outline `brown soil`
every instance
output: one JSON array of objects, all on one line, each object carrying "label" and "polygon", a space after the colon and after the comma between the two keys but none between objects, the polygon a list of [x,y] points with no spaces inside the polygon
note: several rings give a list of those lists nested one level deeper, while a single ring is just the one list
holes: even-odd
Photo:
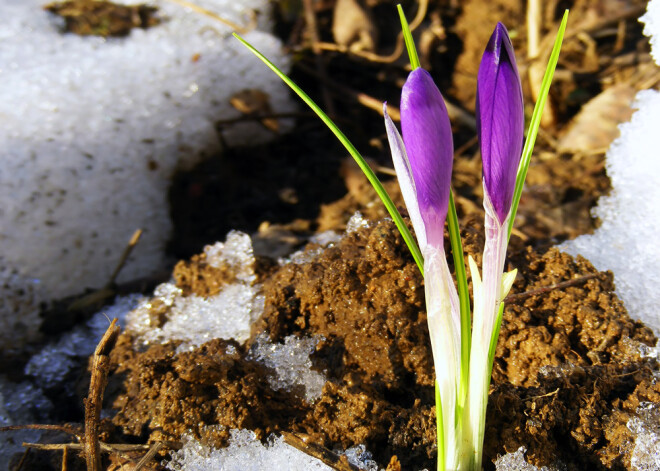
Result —
[{"label": "brown soil", "polygon": [[[289,431],[307,436],[309,442],[332,449],[365,444],[383,467],[396,455],[404,469],[432,468],[435,455],[433,372],[424,305],[423,280],[391,222],[383,219],[348,235],[306,264],[289,264],[265,274],[263,288],[267,306],[253,333],[268,332],[272,340],[282,342],[287,335],[323,336],[313,356],[315,367],[329,378],[321,398],[312,404],[304,402],[300,391],[276,392],[264,380],[264,367],[245,358],[251,342],[245,346],[217,339],[190,353],[175,354],[176,344],[155,345],[143,352],[135,351],[129,334],[124,334],[113,355],[116,375],[123,380],[122,393],[113,402],[118,411],[112,423],[142,440],[177,440],[187,430],[216,446],[224,445],[230,428],[250,428],[263,438],[273,432]],[[649,329],[631,320],[614,293],[611,273],[599,273],[584,259],[575,260],[553,249],[540,253],[527,248],[510,258],[521,269],[513,291],[520,293],[574,279],[574,286],[520,298],[507,305],[496,356],[486,433],[485,462],[489,463],[499,454],[526,446],[530,462],[545,466],[559,459],[571,469],[623,469],[629,465],[631,434],[624,425],[640,401],[660,399],[660,386],[652,383],[652,370],[659,366],[637,354],[636,343],[652,344],[656,341]],[[179,265],[174,275],[181,289],[203,295],[214,291],[218,280],[200,274],[208,270],[201,256],[191,263]],[[222,424],[227,430],[206,436],[204,425]],[[581,277],[598,274],[583,282]]]},{"label": "brown soil", "polygon": [[45,5],[44,9],[63,18],[65,22],[64,31],[80,35],[94,35],[106,37],[110,36],[118,37],[127,36],[133,28],[147,28],[158,24],[159,20],[155,15],[157,8],[146,5],[123,5],[101,0],[69,0],[62,2],[55,2]]}]

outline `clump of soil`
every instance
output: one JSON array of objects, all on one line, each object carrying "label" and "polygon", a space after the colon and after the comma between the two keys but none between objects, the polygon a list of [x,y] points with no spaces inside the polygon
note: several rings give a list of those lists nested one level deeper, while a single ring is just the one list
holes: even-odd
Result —
[{"label": "clump of soil", "polygon": [[[214,340],[188,353],[175,354],[177,344],[153,345],[141,352],[136,350],[129,333],[124,333],[112,355],[116,387],[120,390],[113,403],[118,412],[112,423],[137,440],[178,440],[183,432],[191,432],[213,446],[224,446],[231,428],[250,428],[262,438],[283,431],[306,435],[308,442],[333,450],[364,444],[383,467],[396,455],[403,469],[433,468],[436,453],[432,358],[426,323],[422,278],[391,221],[380,220],[351,233],[303,263],[280,266],[260,264],[266,310],[254,327],[252,340],[243,346],[232,341]],[[640,355],[637,346],[656,342],[651,330],[629,318],[621,302],[615,297],[611,273],[598,273],[586,259],[574,259],[553,249],[539,252],[529,249],[514,254],[510,261],[520,269],[513,297],[506,310],[497,350],[488,411],[484,462],[492,469],[491,461],[499,454],[526,446],[531,463],[545,466],[559,459],[571,469],[629,469],[631,433],[625,425],[641,401],[660,401],[660,386],[651,380],[657,363]],[[287,335],[323,337],[312,357],[314,366],[328,378],[321,397],[312,403],[305,402],[303,390],[273,391],[265,380],[266,368],[247,357],[250,344],[260,332],[267,332],[272,340],[282,342]],[[174,279],[185,292],[208,295],[225,281],[210,276],[203,257],[178,266]],[[465,230],[468,253],[480,250],[475,228]],[[519,294],[571,280],[570,286],[527,295]],[[204,426],[219,424],[226,428],[209,431]]]},{"label": "clump of soil", "polygon": [[124,5],[102,0],[69,0],[62,2],[56,2],[45,5],[44,9],[63,18],[65,22],[64,31],[84,36],[93,35],[106,37],[110,36],[119,37],[128,35],[133,28],[146,28],[157,25],[159,21],[156,16],[157,8],[147,5]]}]

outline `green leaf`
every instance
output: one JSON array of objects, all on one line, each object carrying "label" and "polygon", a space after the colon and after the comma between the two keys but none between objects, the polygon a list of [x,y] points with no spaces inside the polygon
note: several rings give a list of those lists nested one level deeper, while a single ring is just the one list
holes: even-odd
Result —
[{"label": "green leaf", "polygon": [[435,402],[436,414],[437,436],[437,471],[445,471],[445,460],[444,427],[442,405],[439,387],[437,381],[435,383]]},{"label": "green leaf", "polygon": [[420,63],[416,49],[409,26],[401,5],[399,3],[397,7],[402,27],[402,30],[404,35],[404,39],[409,58],[410,63],[413,70],[420,67]]},{"label": "green leaf", "polygon": [[511,215],[508,227],[508,237],[510,238],[524,183],[531,160],[532,153],[540,124],[543,111],[546,103],[551,82],[556,68],[561,47],[567,23],[569,11],[565,10],[563,18],[557,34],[547,67],[543,78],[539,96],[535,105],[528,131],[516,179],[516,184],[512,202]]},{"label": "green leaf", "polygon": [[[488,369],[489,369],[487,382],[490,383],[490,379],[492,374],[492,370],[494,361],[494,357],[502,321],[503,317],[504,303],[501,301],[498,311],[492,334],[490,341],[488,355]],[[488,385],[485,390],[488,391]]]},{"label": "green leaf", "polygon": [[460,308],[461,330],[461,373],[459,393],[459,404],[462,408],[466,399],[469,380],[470,348],[471,338],[471,321],[470,302],[466,271],[464,258],[464,254],[454,199],[452,190],[450,191],[449,206],[447,219],[452,253],[455,269]]},{"label": "green leaf", "polygon": [[233,33],[236,38],[261,60],[283,81],[313,110],[335,135],[354,159],[369,181],[382,201],[396,225],[417,264],[420,271],[423,276],[423,257],[415,240],[402,218],[398,210],[375,174],[354,146],[335,124],[310,97],[276,66],[250,44],[237,34]]}]

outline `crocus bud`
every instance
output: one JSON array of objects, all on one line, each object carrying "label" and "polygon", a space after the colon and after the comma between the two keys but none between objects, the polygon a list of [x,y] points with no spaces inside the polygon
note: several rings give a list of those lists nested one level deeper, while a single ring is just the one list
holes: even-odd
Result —
[{"label": "crocus bud", "polygon": [[478,73],[476,109],[477,123],[477,131],[480,143],[483,165],[483,176],[486,195],[490,201],[500,223],[503,224],[510,210],[517,172],[523,145],[524,117],[522,89],[513,49],[507,30],[503,24],[498,23],[484,52]]},{"label": "crocus bud", "polygon": [[401,124],[404,142],[415,187],[419,211],[423,220],[428,244],[438,247],[443,246],[444,223],[447,215],[453,158],[453,142],[450,122],[445,104],[441,94],[428,72],[418,67],[411,72],[402,90],[401,109]]}]

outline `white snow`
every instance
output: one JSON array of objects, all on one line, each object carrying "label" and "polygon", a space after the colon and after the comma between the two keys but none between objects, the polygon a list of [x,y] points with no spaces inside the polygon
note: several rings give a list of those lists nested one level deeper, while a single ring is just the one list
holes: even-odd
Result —
[{"label": "white snow", "polygon": [[[120,276],[120,281],[151,275],[165,267],[164,247],[171,230],[167,194],[170,178],[177,169],[189,167],[221,148],[214,122],[241,116],[229,103],[230,97],[243,89],[258,89],[268,95],[273,112],[293,111],[293,105],[283,83],[230,34],[230,28],[214,19],[166,0],[155,3],[164,22],[150,29],[134,29],[128,37],[103,39],[60,33],[60,20],[42,9],[47,0],[4,0],[0,6],[0,166],[0,346],[19,345],[35,334],[39,322],[35,313],[38,302],[81,292],[86,287],[101,288],[107,281],[134,229],[144,228],[143,238]],[[251,11],[258,11],[259,27],[243,36],[286,71],[290,60],[282,52],[280,41],[272,35],[268,0],[195,0],[197,4],[235,23],[246,25]],[[258,123],[242,122],[223,130],[222,136],[229,145],[261,142],[274,135]]]},{"label": "white snow", "polygon": [[[259,284],[254,283],[255,276],[253,270],[254,257],[249,236],[233,230],[228,234],[226,242],[205,247],[205,252],[210,263],[217,266],[225,265],[233,270],[237,280],[224,286],[218,294],[207,298],[194,295],[184,296],[181,290],[172,283],[164,283],[157,287],[152,298],[143,300],[127,317],[127,329],[136,335],[141,344],[162,343],[172,340],[182,340],[179,351],[189,350],[215,338],[232,339],[242,343],[249,338],[251,324],[263,313],[264,299]],[[152,308],[159,303],[167,308],[164,325],[159,325],[150,315]]]},{"label": "white snow", "polygon": [[193,439],[188,438],[181,450],[173,453],[172,460],[168,465],[168,469],[175,471],[261,471],[265,470],[278,471],[308,470],[313,471],[333,471],[330,467],[320,461],[285,443],[282,437],[269,439],[267,446],[261,444],[254,432],[247,430],[231,430],[230,446],[222,449],[213,449],[204,445]]},{"label": "white snow", "polygon": [[[660,247],[657,242],[660,231],[660,160],[657,153],[660,148],[660,134],[658,128],[660,121],[660,91],[646,90],[638,93],[634,105],[637,109],[630,122],[620,126],[621,135],[612,144],[606,155],[606,169],[612,183],[611,193],[599,199],[598,205],[593,211],[594,216],[600,218],[602,225],[591,235],[584,235],[560,245],[560,249],[574,255],[580,254],[586,257],[600,270],[613,270],[617,293],[632,317],[641,320],[660,334],[660,272]],[[656,62],[660,60],[660,50],[657,43],[660,39],[660,0],[653,0],[649,5],[647,14],[640,20],[646,22],[645,33],[651,35]]]},{"label": "white snow", "polygon": [[[174,471],[314,471],[329,471],[333,469],[315,458],[287,444],[282,437],[270,436],[265,446],[257,439],[255,433],[249,430],[230,430],[229,447],[221,449],[213,449],[189,437],[184,437],[184,445],[182,449],[172,454],[172,459],[167,465],[167,469]],[[349,462],[361,470],[370,471],[380,471],[377,465],[371,458],[371,454],[365,450],[364,446],[358,446],[338,454],[345,454]]]}]

